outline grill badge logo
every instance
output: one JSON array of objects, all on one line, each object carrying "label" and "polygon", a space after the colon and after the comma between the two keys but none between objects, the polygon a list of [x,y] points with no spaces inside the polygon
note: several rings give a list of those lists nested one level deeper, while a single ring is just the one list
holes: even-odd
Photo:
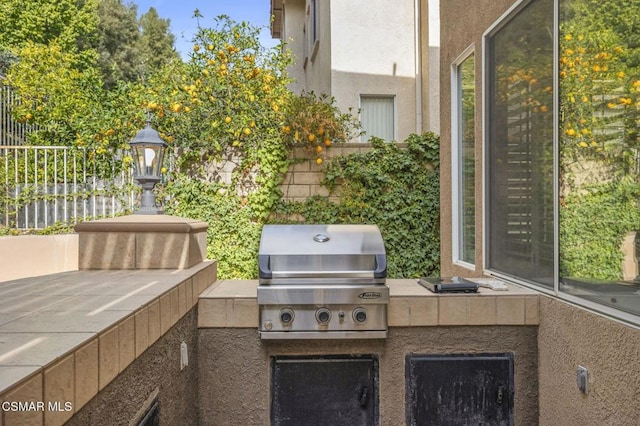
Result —
[{"label": "grill badge logo", "polygon": [[381,297],[382,296],[381,293],[377,292],[363,292],[358,295],[359,298],[364,299],[376,299]]}]

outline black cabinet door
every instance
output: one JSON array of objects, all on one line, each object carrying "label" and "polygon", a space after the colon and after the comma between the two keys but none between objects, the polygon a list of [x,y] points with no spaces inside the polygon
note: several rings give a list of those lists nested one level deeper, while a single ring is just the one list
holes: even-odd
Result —
[{"label": "black cabinet door", "polygon": [[335,426],[345,425],[352,426],[362,425],[370,426],[378,424],[377,360],[373,357],[336,357],[303,358],[279,357],[272,358],[272,379],[271,424],[275,426],[293,425],[298,426],[328,425]]},{"label": "black cabinet door", "polygon": [[501,425],[513,425],[513,354],[497,354],[455,355],[410,355],[406,357],[406,383],[407,423],[412,426],[425,425],[450,426],[457,425]]}]

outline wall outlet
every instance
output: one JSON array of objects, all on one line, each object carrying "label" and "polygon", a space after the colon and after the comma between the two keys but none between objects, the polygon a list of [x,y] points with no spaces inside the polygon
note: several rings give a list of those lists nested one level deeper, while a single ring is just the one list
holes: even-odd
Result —
[{"label": "wall outlet", "polygon": [[188,357],[188,348],[186,342],[182,342],[180,345],[180,368],[181,372],[185,367],[187,367],[189,362]]},{"label": "wall outlet", "polygon": [[588,372],[587,368],[579,365],[577,369],[577,384],[578,388],[583,394],[587,394],[588,392]]}]

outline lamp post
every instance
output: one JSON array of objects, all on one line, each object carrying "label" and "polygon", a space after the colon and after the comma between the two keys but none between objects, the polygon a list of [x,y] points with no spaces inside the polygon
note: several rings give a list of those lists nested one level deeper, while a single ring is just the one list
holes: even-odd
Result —
[{"label": "lamp post", "polygon": [[162,139],[157,131],[150,127],[150,120],[148,120],[145,128],[139,131],[134,138],[129,144],[132,152],[134,168],[134,179],[137,180],[143,189],[140,209],[133,213],[149,215],[164,214],[163,210],[157,207],[155,201],[155,195],[153,191],[154,186],[161,180],[161,170],[163,162],[164,150],[167,146],[166,142]]}]

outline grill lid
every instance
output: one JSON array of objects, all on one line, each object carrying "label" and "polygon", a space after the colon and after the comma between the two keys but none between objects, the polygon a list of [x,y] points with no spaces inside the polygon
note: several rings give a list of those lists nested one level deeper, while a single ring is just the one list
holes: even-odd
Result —
[{"label": "grill lid", "polygon": [[324,224],[310,225],[264,225],[262,233],[258,257],[259,265],[259,277],[262,282],[276,278],[386,278],[386,254],[382,237],[377,225],[328,225]]}]

